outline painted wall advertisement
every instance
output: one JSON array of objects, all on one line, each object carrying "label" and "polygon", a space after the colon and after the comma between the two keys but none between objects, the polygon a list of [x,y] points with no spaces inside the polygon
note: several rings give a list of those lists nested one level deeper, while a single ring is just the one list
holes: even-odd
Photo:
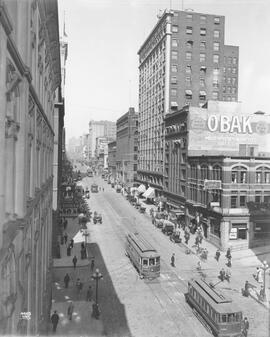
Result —
[{"label": "painted wall advertisement", "polygon": [[270,157],[270,115],[254,114],[246,114],[241,111],[241,103],[231,102],[220,102],[208,101],[208,108],[199,108],[191,107],[189,113],[188,127],[189,127],[188,156],[213,155],[244,156],[266,157]]}]

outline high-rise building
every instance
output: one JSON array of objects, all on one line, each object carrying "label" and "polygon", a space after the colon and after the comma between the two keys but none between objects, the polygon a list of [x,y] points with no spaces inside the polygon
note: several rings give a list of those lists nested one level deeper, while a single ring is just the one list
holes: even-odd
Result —
[{"label": "high-rise building", "polygon": [[164,115],[187,105],[196,106],[201,106],[209,99],[215,100],[238,101],[238,46],[225,46],[224,41],[224,30],[225,20],[224,16],[196,13],[192,11],[180,11],[172,10],[164,12],[148,37],[139,50],[139,68],[140,72],[139,83],[139,151],[138,178],[139,182],[150,183],[157,191],[157,195],[161,194],[163,187],[164,159]]},{"label": "high-rise building", "polygon": [[95,156],[96,143],[96,139],[99,137],[108,137],[114,139],[116,138],[116,124],[115,122],[107,121],[97,121],[91,120],[89,123],[89,157],[94,158]]},{"label": "high-rise building", "polygon": [[[0,0],[0,104],[1,108],[0,121],[0,283],[0,335],[46,335],[48,318],[50,314],[52,283],[51,273],[52,265],[52,224],[53,188],[54,114],[59,97],[61,78],[58,28],[58,11],[57,0],[45,1]],[[28,311],[32,319],[26,320]]]}]

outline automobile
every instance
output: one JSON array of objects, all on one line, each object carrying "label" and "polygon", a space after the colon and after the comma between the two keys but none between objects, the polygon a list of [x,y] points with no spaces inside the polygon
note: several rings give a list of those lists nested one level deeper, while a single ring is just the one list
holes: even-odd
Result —
[{"label": "automobile", "polygon": [[164,234],[169,235],[173,234],[173,233],[175,229],[175,225],[171,222],[167,220],[164,220],[163,224],[162,231]]},{"label": "automobile", "polygon": [[111,183],[111,187],[114,188],[115,184],[113,183]]},{"label": "automobile", "polygon": [[101,225],[102,223],[102,215],[96,212],[94,212],[93,221],[94,225],[95,224],[99,222]]},{"label": "automobile", "polygon": [[175,243],[181,243],[182,239],[180,237],[180,232],[173,232],[170,236],[170,240]]}]

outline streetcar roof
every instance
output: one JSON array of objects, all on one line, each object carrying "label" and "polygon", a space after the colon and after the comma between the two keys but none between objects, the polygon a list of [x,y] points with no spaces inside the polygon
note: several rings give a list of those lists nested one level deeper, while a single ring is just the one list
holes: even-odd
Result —
[{"label": "streetcar roof", "polygon": [[226,314],[240,312],[242,311],[236,304],[231,301],[233,300],[226,296],[216,289],[212,287],[205,281],[201,279],[194,279],[188,282],[192,285],[192,286],[209,304],[217,313]]},{"label": "streetcar roof", "polygon": [[[140,251],[142,253],[147,253],[151,252],[152,257],[156,257],[159,256],[159,255],[154,247],[147,241],[146,241],[144,237],[143,237],[138,233],[131,234],[131,233],[127,235],[134,244]],[[145,257],[149,257],[149,254],[145,254]],[[144,254],[141,255],[144,256]]]}]

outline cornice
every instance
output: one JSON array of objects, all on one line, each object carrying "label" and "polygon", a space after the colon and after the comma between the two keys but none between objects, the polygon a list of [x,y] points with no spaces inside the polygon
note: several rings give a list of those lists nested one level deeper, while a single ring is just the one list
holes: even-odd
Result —
[{"label": "cornice", "polygon": [[11,35],[9,34],[13,31],[12,22],[8,14],[6,6],[3,0],[0,0],[0,21],[3,26],[5,31],[7,35]]}]

